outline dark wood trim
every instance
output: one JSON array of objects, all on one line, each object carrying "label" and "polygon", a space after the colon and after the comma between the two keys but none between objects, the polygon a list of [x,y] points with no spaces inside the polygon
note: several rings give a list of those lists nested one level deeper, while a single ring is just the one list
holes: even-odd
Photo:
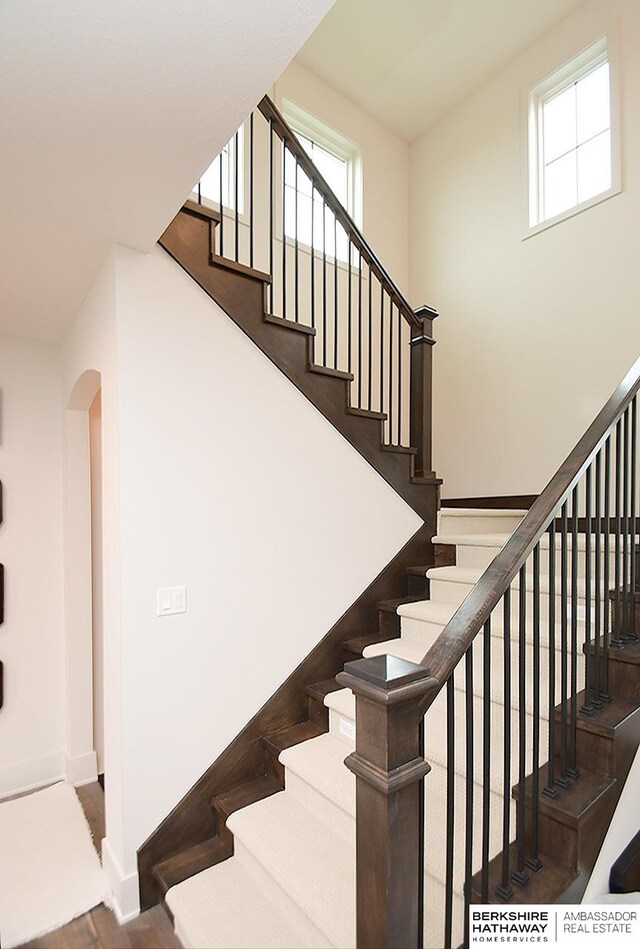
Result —
[{"label": "dark wood trim", "polygon": [[[220,797],[232,788],[255,780],[272,771],[273,758],[264,741],[308,721],[309,713],[308,685],[333,679],[344,666],[343,653],[345,641],[369,632],[368,641],[374,641],[380,602],[391,602],[407,591],[407,569],[416,564],[434,564],[433,523],[422,526],[374,580],[203,775],[139,849],[138,858],[142,907],[147,909],[161,898],[157,877],[153,873],[155,866],[164,862],[167,876],[166,861],[219,835],[224,830],[212,805],[213,797]],[[396,632],[382,636],[388,638],[399,634],[399,623]]]},{"label": "dark wood trim", "polygon": [[211,265],[221,267],[235,272],[268,285],[272,282],[270,275],[228,258],[211,253]]},{"label": "dark wood trim", "polygon": [[640,891],[640,832],[639,830],[611,867],[609,879],[609,889],[611,893],[631,893]]},{"label": "dark wood trim", "polygon": [[411,331],[410,356],[410,442],[416,449],[415,473],[420,477],[432,473],[432,367],[434,341],[432,323],[438,314],[425,305],[415,312],[419,320],[419,326],[412,326]]},{"label": "dark wood trim", "polygon": [[187,200],[183,206],[184,211],[195,216],[214,222],[214,224],[219,224],[221,220],[221,216],[220,212],[191,200]]},{"label": "dark wood trim", "polygon": [[539,495],[510,495],[508,496],[501,496],[458,498],[441,498],[441,508],[463,508],[497,510],[529,510]]}]

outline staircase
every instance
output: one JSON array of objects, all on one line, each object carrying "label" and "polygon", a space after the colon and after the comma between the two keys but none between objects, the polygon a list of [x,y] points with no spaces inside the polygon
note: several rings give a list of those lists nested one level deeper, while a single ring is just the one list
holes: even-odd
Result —
[{"label": "staircase", "polygon": [[[244,128],[252,168],[266,167],[266,179],[251,186],[244,214],[233,208],[188,202],[163,234],[161,244],[425,521],[421,528],[146,841],[138,853],[142,908],[164,899],[185,947],[444,946],[467,944],[466,912],[469,902],[575,902],[581,897],[640,739],[640,661],[636,617],[637,392],[640,388],[639,362],[529,511],[438,507],[439,482],[431,466],[431,366],[433,309],[413,311],[267,98]],[[313,210],[320,195],[324,226],[346,240],[346,263],[329,257],[326,243],[302,251],[297,238],[275,228],[286,219],[283,171],[291,157],[310,185]],[[265,161],[254,160],[254,136],[267,150]]]},{"label": "staircase", "polygon": [[[286,747],[276,740],[269,743],[270,752],[284,769],[285,790],[234,812],[226,822],[235,839],[234,857],[170,889],[165,897],[184,947],[356,946],[355,845],[355,778],[342,762],[354,749],[356,729],[354,695],[331,681],[308,687],[311,702],[323,702],[329,713],[329,730]],[[600,717],[579,713],[577,759],[580,776],[554,797],[544,797],[540,817],[540,867],[517,892],[513,901],[529,903],[572,902],[586,882],[583,875],[593,864],[640,735],[640,648],[636,646],[612,653],[612,675],[621,687]],[[389,654],[417,663],[449,621],[464,596],[525,514],[521,511],[445,509],[440,510],[436,545],[455,549],[456,565],[430,568],[426,574],[432,597],[399,603],[400,637],[367,645],[350,642],[349,651],[361,648],[365,657]],[[426,721],[426,755],[432,768],[424,787],[426,820],[424,946],[445,946],[446,840],[445,816],[447,783],[446,698],[443,692],[430,709]],[[490,777],[490,794],[489,889],[492,894],[500,884],[504,774],[498,766]],[[464,939],[463,873],[454,876],[451,944],[459,945]],[[465,774],[463,745],[455,765],[455,810],[464,815]],[[491,736],[498,746],[504,711],[498,695],[491,704]],[[502,659],[499,651],[504,629],[493,628],[493,679],[502,678]],[[482,688],[473,697],[473,720],[482,722]],[[509,804],[513,840],[515,835],[518,786]],[[578,584],[584,585],[585,537],[578,539],[582,566]],[[478,801],[483,793],[483,774],[478,770],[473,779]],[[547,747],[549,722],[542,720],[540,742]],[[472,900],[480,901],[481,880],[475,876]],[[577,680],[584,686],[584,661],[581,657]],[[463,728],[464,710],[459,702],[457,727]],[[464,696],[464,676],[460,676],[454,687]],[[453,845],[462,852],[465,842],[461,833]],[[526,807],[530,805],[531,780],[525,786]],[[478,641],[476,660],[482,664],[482,641]],[[519,635],[515,622],[510,633],[515,645]],[[547,676],[548,661],[541,661],[541,676]],[[548,650],[548,635],[542,627],[541,639]],[[482,737],[480,728],[475,738],[479,748]],[[546,787],[544,767],[539,782]],[[558,689],[561,662],[557,655]],[[560,728],[559,712],[553,727]],[[584,622],[578,635],[584,640]]]}]

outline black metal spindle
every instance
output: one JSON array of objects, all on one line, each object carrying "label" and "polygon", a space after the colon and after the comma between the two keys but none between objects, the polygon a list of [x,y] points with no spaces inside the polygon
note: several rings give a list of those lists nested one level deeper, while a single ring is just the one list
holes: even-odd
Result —
[{"label": "black metal spindle", "polygon": [[531,834],[530,855],[526,862],[526,866],[535,872],[539,871],[542,865],[538,855],[539,778],[540,756],[540,546],[538,542],[535,547],[533,553],[533,659],[532,663],[533,669],[532,689],[533,697],[532,709],[533,713],[532,740],[532,790],[531,813]]},{"label": "black metal spindle", "polygon": [[294,318],[297,324],[299,321],[299,237],[298,233],[299,225],[299,182],[298,178],[299,172],[299,166],[297,157],[295,163],[294,181],[295,185],[294,202],[294,213],[295,219],[294,234]]},{"label": "black metal spindle", "polygon": [[557,796],[558,792],[556,786],[555,769],[556,765],[555,734],[556,671],[556,639],[555,635],[556,609],[556,528],[555,516],[548,527],[549,547],[548,578],[549,589],[548,594],[548,700],[549,716],[549,731],[547,784],[543,791],[544,795],[553,798]]},{"label": "black metal spindle", "polygon": [[628,621],[629,617],[629,586],[628,582],[629,568],[629,408],[623,414],[623,493],[622,546],[623,550],[622,559],[622,602],[620,638],[622,642],[628,642],[630,638]]},{"label": "black metal spindle", "polygon": [[326,203],[323,195],[322,238],[322,291],[323,303],[322,307],[323,313],[323,356],[322,365],[327,367],[327,263],[326,240]]},{"label": "black metal spindle", "polygon": [[339,289],[338,278],[339,280],[338,267],[337,242],[337,217],[334,212],[334,307],[334,311],[333,360],[334,368],[338,369],[338,344],[339,332],[338,328],[339,324],[338,307]]},{"label": "black metal spindle", "polygon": [[402,341],[401,337],[403,318],[400,306],[397,307],[398,316],[397,338],[398,354],[397,392],[398,395],[397,412],[397,444],[399,447],[402,443],[402,354]]},{"label": "black metal spindle", "polygon": [[198,181],[197,188],[197,202],[200,206],[202,204],[201,183],[202,182]]},{"label": "black metal spindle", "polygon": [[609,436],[605,443],[604,492],[604,526],[603,549],[604,560],[603,583],[603,638],[602,649],[603,653],[602,660],[602,689],[600,697],[603,702],[609,702],[609,658],[611,611],[611,601],[609,588],[610,578],[610,512],[611,478],[611,439]]},{"label": "black metal spindle", "polygon": [[614,598],[615,606],[612,625],[610,647],[619,648],[621,644],[620,640],[621,628],[620,592],[621,580],[620,573],[621,533],[622,515],[621,511],[622,477],[622,451],[621,420],[618,420],[616,427],[615,474],[614,502],[615,510],[614,553],[615,560],[614,565]]},{"label": "black metal spindle", "polygon": [[253,268],[254,264],[254,115],[252,111],[249,121],[249,135],[250,139],[249,154],[249,188],[250,192],[249,197],[249,236],[250,246],[249,253],[250,267]]},{"label": "black metal spindle", "polygon": [[496,891],[498,898],[507,902],[513,899],[513,890],[511,886],[509,868],[510,838],[511,762],[511,591],[509,587],[505,592],[503,598],[503,814],[501,868],[501,879]]},{"label": "black metal spindle", "polygon": [[348,239],[348,247],[347,251],[348,257],[347,264],[348,286],[348,312],[347,341],[348,347],[347,368],[350,373],[352,370],[352,268],[351,264],[352,256],[352,247],[350,239]]},{"label": "black metal spindle", "polygon": [[569,647],[567,614],[568,608],[568,552],[567,548],[568,522],[567,501],[562,505],[561,514],[561,574],[560,578],[561,592],[560,614],[561,652],[561,664],[560,699],[561,712],[560,716],[561,724],[559,773],[555,782],[562,787],[568,787],[567,768],[567,738],[568,716],[567,702],[568,694],[568,651]]},{"label": "black metal spindle", "polygon": [[[418,834],[418,872],[419,878],[417,895],[418,899],[418,918],[417,922],[418,938],[417,949],[424,949],[424,913],[425,891],[425,837],[424,833],[425,817],[425,786],[423,777],[420,781],[418,787],[419,791],[418,804],[419,814],[417,827],[421,828]],[[425,759],[425,720],[423,715],[419,723],[419,757]]]},{"label": "black metal spindle", "polygon": [[584,557],[585,567],[585,643],[584,647],[585,667],[584,701],[580,711],[584,714],[591,715],[595,710],[591,700],[592,671],[591,652],[591,606],[592,538],[592,466],[590,465],[586,471],[585,482],[585,553]]},{"label": "black metal spindle", "polygon": [[373,275],[370,265],[369,268],[368,299],[368,335],[367,339],[368,357],[367,394],[367,407],[370,411],[372,407],[372,354],[373,350],[372,341],[372,291]]},{"label": "black metal spindle", "polygon": [[275,207],[274,190],[275,186],[274,163],[274,143],[273,120],[271,117],[269,120],[269,228],[269,272],[271,277],[271,281],[269,287],[270,313],[274,315],[274,215]]},{"label": "black metal spindle", "polygon": [[282,164],[282,318],[287,319],[286,296],[287,271],[286,242],[286,229],[285,225],[286,217],[286,161],[287,149],[286,144],[283,139]]},{"label": "black metal spindle", "polygon": [[631,416],[631,494],[630,502],[631,506],[631,531],[630,535],[631,557],[630,586],[630,627],[629,631],[631,639],[637,639],[636,626],[636,557],[637,551],[636,547],[637,525],[636,515],[637,487],[637,399],[635,395],[632,401]]},{"label": "black metal spindle", "polygon": [[362,407],[363,398],[362,395],[363,382],[362,373],[362,359],[363,353],[362,346],[363,342],[362,337],[362,254],[359,248],[358,281],[358,406]]},{"label": "black metal spindle", "polygon": [[220,223],[219,228],[220,238],[219,255],[224,258],[224,216],[223,183],[224,185],[223,177],[224,149],[219,156],[219,182],[220,204]]},{"label": "black metal spindle", "polygon": [[468,920],[469,914],[468,910],[471,899],[473,852],[474,783],[474,726],[473,703],[473,644],[465,652],[465,710],[466,732],[466,765],[465,788],[466,795],[465,818],[464,890],[465,916],[464,944],[468,946]]},{"label": "black metal spindle", "polygon": [[454,845],[455,795],[455,697],[454,678],[452,673],[446,683],[447,723],[446,795],[446,829],[445,886],[445,902],[444,945],[445,949],[452,949],[453,895]]},{"label": "black metal spindle", "polygon": [[[600,698],[600,681],[601,677],[600,656],[602,621],[602,526],[602,453],[600,449],[595,460],[595,583],[593,664],[591,670],[592,682],[591,703],[596,709],[602,706]],[[589,686],[589,680],[587,675],[587,683]]]},{"label": "black metal spindle", "polygon": [[379,411],[383,413],[384,370],[384,299],[385,295],[383,282],[381,280],[380,285],[380,328],[379,351]]},{"label": "black metal spindle", "polygon": [[236,131],[234,143],[235,144],[234,161],[234,205],[235,227],[235,238],[234,242],[235,250],[235,261],[239,262],[239,133]]},{"label": "black metal spindle", "polygon": [[571,569],[571,642],[570,646],[571,656],[570,683],[570,740],[567,773],[570,777],[578,777],[577,760],[577,675],[578,652],[577,637],[578,613],[578,516],[579,488],[576,484],[572,492],[572,546]]},{"label": "black metal spindle", "polygon": [[[316,267],[315,252],[315,223],[314,219],[315,215],[315,186],[312,179],[311,181],[311,264],[310,281],[311,303],[311,326],[315,329],[315,271]],[[312,337],[314,346],[315,346],[315,337]]]},{"label": "black metal spindle", "polygon": [[489,868],[490,816],[490,772],[491,748],[491,618],[484,623],[483,636],[483,728],[482,771],[483,775],[482,796],[482,855],[481,878],[481,901],[486,905],[489,901]]},{"label": "black metal spindle", "polygon": [[388,410],[387,431],[389,444],[393,443],[393,371],[394,359],[393,344],[394,340],[393,327],[393,301],[390,299],[389,322],[389,367],[388,390]]},{"label": "black metal spindle", "polygon": [[524,886],[528,881],[528,875],[525,868],[525,818],[526,814],[525,801],[526,753],[526,609],[527,605],[526,588],[526,566],[522,565],[519,572],[519,614],[518,647],[518,758],[519,769],[518,792],[517,827],[517,867],[511,878],[517,885]]}]

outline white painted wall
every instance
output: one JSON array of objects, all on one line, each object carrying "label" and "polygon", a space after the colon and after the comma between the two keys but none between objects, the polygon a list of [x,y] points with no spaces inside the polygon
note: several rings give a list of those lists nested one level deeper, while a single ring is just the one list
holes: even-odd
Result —
[{"label": "white painted wall", "polygon": [[62,471],[60,389],[60,352],[57,346],[0,335],[0,475],[4,491],[4,521],[0,528],[0,560],[5,566],[5,623],[0,628],[0,656],[5,668],[5,704],[0,714],[0,797],[65,776],[65,742],[63,634]]},{"label": "white painted wall", "polygon": [[[411,290],[413,300],[424,300],[442,312],[435,326],[434,450],[436,471],[444,478],[443,497],[539,492],[640,352],[638,237],[640,222],[640,128],[637,105],[640,95],[640,6],[632,0],[589,0],[413,143],[411,153]],[[615,34],[621,95],[623,193],[523,242],[526,204],[522,96],[530,87],[606,31]]]},{"label": "white painted wall", "polygon": [[277,81],[272,91],[272,96],[278,108],[282,109],[282,100],[287,99],[298,105],[357,144],[362,151],[363,203],[363,233],[389,273],[405,294],[409,288],[409,145],[294,59]]},{"label": "white painted wall", "polygon": [[[117,304],[122,620],[122,726],[124,841],[122,868],[126,877],[136,871],[136,849],[421,523],[417,516],[183,271],[159,249],[148,256],[119,247],[116,259]],[[157,587],[187,585],[187,614],[160,618],[155,615]]]}]

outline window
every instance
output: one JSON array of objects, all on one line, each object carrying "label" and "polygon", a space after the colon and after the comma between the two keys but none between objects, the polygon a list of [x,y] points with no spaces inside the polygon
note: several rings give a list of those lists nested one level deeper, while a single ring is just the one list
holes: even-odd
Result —
[{"label": "window", "polygon": [[[360,150],[350,141],[292,103],[285,102],[283,106],[285,116],[302,145],[336,196],[358,224],[361,218]],[[335,229],[333,214],[323,208],[322,196],[315,190],[312,201],[312,186],[308,177],[296,164],[294,157],[287,151],[285,163],[285,190],[284,199],[285,235],[290,238],[296,238],[296,220],[298,241],[319,251],[324,248],[329,256],[345,262],[348,257],[348,239],[340,225]]]},{"label": "window", "polygon": [[236,197],[236,165],[237,171],[238,212],[243,213],[244,197],[244,128],[240,127],[237,133],[224,147],[220,155],[216,157],[192,191],[206,203],[211,203],[219,207],[222,188],[222,203],[225,208],[235,211]]},{"label": "window", "polygon": [[610,85],[610,70],[606,38],[602,39],[546,79],[532,90],[529,105],[529,165],[530,191],[529,224],[534,227],[575,213],[613,193]]}]

